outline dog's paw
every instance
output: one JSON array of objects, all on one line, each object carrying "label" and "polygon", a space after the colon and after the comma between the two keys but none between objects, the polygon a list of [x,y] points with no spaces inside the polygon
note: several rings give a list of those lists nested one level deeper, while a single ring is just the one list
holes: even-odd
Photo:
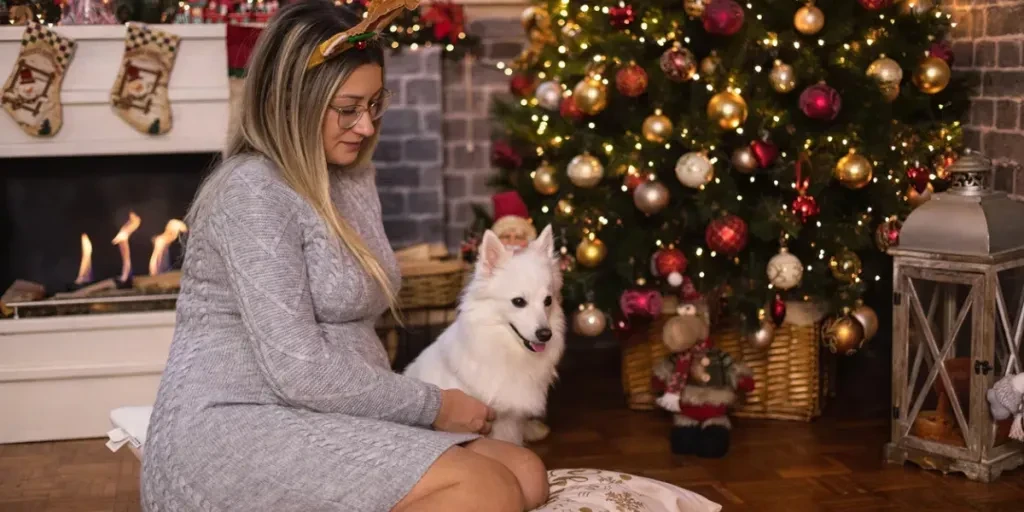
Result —
[{"label": "dog's paw", "polygon": [[674,393],[666,393],[657,399],[657,404],[661,407],[671,412],[680,412],[680,408],[679,404],[680,396]]},{"label": "dog's paw", "polygon": [[536,419],[531,419],[526,422],[524,430],[524,440],[528,442],[536,442],[545,439],[550,433],[550,427],[548,426],[540,420]]}]

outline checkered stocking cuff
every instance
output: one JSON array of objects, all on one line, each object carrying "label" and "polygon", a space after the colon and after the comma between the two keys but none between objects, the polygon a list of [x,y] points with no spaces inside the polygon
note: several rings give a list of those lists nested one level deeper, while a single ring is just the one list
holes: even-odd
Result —
[{"label": "checkered stocking cuff", "polygon": [[152,47],[160,51],[173,54],[177,51],[180,43],[180,36],[166,32],[152,29],[143,24],[135,23],[129,23],[127,26],[127,32],[125,40],[125,47],[127,52],[131,52],[137,50],[147,47]]},{"label": "checkered stocking cuff", "polygon": [[26,28],[22,40],[22,47],[28,47],[43,44],[50,46],[53,50],[54,57],[61,68],[66,68],[73,57],[77,46],[77,42],[67,37],[60,35],[43,25],[36,22],[31,22]]}]

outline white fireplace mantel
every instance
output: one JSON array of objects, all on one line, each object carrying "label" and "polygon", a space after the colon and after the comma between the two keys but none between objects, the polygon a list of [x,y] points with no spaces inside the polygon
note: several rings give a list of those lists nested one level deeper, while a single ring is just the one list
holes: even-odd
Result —
[{"label": "white fireplace mantel", "polygon": [[[125,25],[54,26],[50,29],[78,41],[78,48],[69,66],[61,89],[64,123],[60,131],[52,137],[36,137],[26,134],[6,112],[0,109],[0,157],[32,157],[217,152],[223,150],[229,126],[230,102],[225,24],[159,24],[150,27],[176,34],[182,38],[167,90],[172,106],[172,130],[164,135],[155,136],[138,132],[116,115],[110,103],[110,92],[115,82],[124,51]],[[25,26],[0,26],[0,88],[15,67]]]}]

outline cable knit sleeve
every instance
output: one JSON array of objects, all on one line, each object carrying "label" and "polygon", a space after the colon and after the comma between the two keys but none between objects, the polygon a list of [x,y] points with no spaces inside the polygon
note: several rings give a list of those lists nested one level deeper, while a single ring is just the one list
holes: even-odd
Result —
[{"label": "cable knit sleeve", "polygon": [[330,345],[315,317],[304,251],[304,229],[300,220],[302,215],[313,215],[313,210],[296,194],[275,178],[259,172],[238,172],[224,183],[209,218],[211,242],[225,262],[231,289],[237,301],[238,311],[258,359],[261,372],[274,391],[288,403],[313,410],[381,419],[412,425],[430,426],[440,409],[440,389],[373,364],[356,351]]}]

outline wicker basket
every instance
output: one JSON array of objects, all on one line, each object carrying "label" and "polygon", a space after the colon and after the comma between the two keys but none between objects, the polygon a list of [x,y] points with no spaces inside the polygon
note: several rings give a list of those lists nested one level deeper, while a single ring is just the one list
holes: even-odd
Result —
[{"label": "wicker basket", "polygon": [[399,293],[399,304],[403,310],[453,307],[466,283],[471,269],[470,265],[460,259],[453,259],[449,257],[446,249],[441,245],[421,244],[395,252],[400,266],[402,277],[402,287]]},{"label": "wicker basket", "polygon": [[[739,329],[731,327],[717,327],[712,334],[712,344],[727,352],[735,359],[748,365],[753,372],[755,387],[734,409],[732,414],[738,417],[806,421],[819,417],[831,384],[831,366],[823,358],[818,321],[804,325],[784,324],[776,329],[774,341],[767,350],[753,348],[743,341]],[[652,323],[647,331],[635,333],[627,342],[623,352],[622,369],[623,384],[629,407],[635,410],[651,410],[657,408],[651,380],[653,364],[668,355],[668,350],[661,340],[661,331],[667,316]]]}]

